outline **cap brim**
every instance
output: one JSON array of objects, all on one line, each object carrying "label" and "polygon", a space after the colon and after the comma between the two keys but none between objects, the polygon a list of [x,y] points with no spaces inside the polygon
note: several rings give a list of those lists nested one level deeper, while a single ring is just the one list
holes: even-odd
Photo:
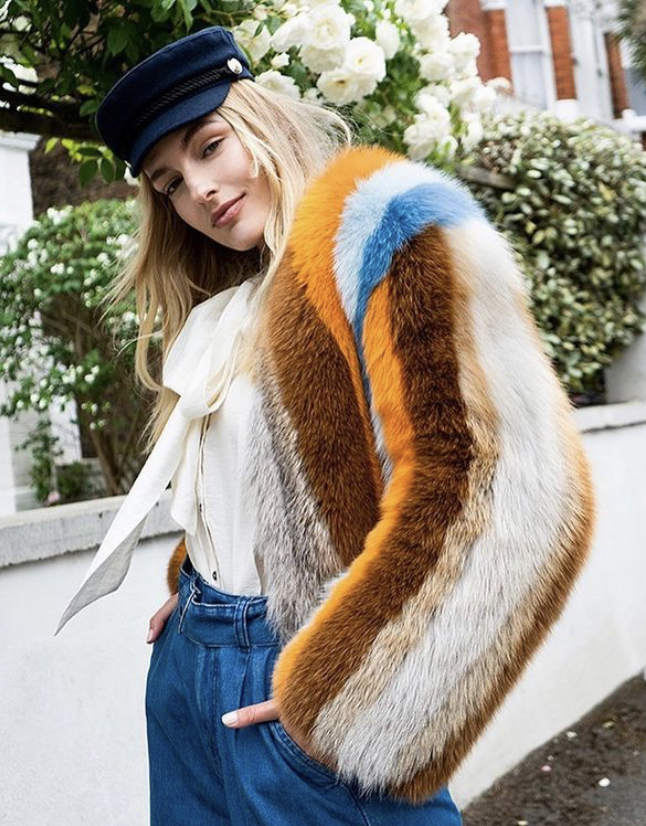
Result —
[{"label": "cap brim", "polygon": [[147,153],[157,141],[174,130],[206,114],[220,106],[226,98],[232,81],[226,81],[215,86],[209,87],[186,99],[178,101],[172,108],[165,111],[147,125],[137,137],[132,147],[130,167],[130,173],[134,178],[140,174],[142,164]]}]

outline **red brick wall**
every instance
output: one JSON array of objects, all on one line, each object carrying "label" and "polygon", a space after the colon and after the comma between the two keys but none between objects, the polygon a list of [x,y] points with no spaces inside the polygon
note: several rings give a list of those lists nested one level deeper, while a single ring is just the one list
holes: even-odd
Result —
[{"label": "red brick wall", "polygon": [[566,6],[554,6],[546,8],[551,41],[557,100],[576,99],[576,91],[569,25],[569,15]]},{"label": "red brick wall", "polygon": [[624,72],[621,62],[621,57],[618,37],[614,33],[606,32],[604,36],[609,68],[611,90],[614,118],[620,118],[623,110],[629,108],[627,91]]},{"label": "red brick wall", "polygon": [[503,9],[491,10],[486,12],[487,24],[489,35],[489,41],[491,53],[491,59],[492,77],[505,77],[512,83],[512,76],[506,25],[506,15]]}]

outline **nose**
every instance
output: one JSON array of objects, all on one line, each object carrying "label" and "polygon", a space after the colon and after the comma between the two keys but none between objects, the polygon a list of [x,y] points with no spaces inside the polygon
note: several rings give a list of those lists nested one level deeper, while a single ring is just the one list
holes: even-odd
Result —
[{"label": "nose", "polygon": [[194,201],[199,204],[209,204],[219,189],[219,186],[213,182],[212,177],[205,175],[198,175],[186,181],[191,196]]}]

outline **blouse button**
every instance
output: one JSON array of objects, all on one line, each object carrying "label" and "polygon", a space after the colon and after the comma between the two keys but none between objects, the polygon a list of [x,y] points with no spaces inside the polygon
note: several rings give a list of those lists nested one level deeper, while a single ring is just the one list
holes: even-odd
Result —
[{"label": "blouse button", "polygon": [[212,574],[214,580],[217,580],[217,572],[215,571],[213,571]]}]

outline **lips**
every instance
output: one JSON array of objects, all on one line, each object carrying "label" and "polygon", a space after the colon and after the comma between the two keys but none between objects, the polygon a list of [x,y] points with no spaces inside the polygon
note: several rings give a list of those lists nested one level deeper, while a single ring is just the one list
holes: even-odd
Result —
[{"label": "lips", "polygon": [[240,207],[238,205],[244,196],[244,194],[223,204],[211,214],[211,226],[221,226],[228,222],[238,212]]}]

